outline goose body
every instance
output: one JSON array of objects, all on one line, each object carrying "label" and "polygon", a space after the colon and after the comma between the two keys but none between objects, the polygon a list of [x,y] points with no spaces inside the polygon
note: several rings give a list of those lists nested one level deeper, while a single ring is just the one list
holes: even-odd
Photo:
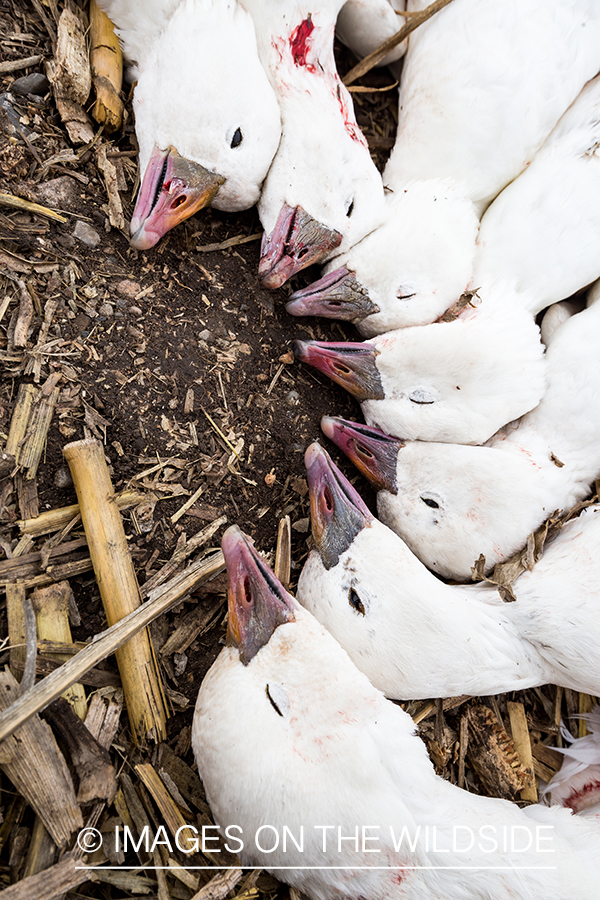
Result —
[{"label": "goose body", "polygon": [[[596,165],[586,165],[597,141],[600,87],[594,82],[577,98],[587,81],[599,71],[600,11],[593,3],[549,2],[497,4],[475,0],[456,0],[411,35],[401,85],[398,137],[384,174],[384,184],[393,190],[383,226],[327,265],[325,278],[293,296],[287,310],[298,315],[321,315],[352,320],[366,337],[398,327],[434,322],[469,286],[484,289],[499,277],[530,290],[533,312],[570,295],[573,278],[585,286],[598,275],[586,276],[586,267],[594,268],[599,226]],[[478,217],[494,197],[514,179],[497,207],[495,200],[483,219],[479,252],[474,257]],[[556,239],[561,239],[571,265],[559,265],[554,249]],[[523,183],[517,176],[530,166]],[[550,135],[563,112],[563,120]],[[565,246],[567,227],[571,235]]]},{"label": "goose body", "polygon": [[259,59],[253,19],[233,0],[164,0],[145,4],[105,1],[100,4],[115,24],[126,54],[135,62],[133,76],[137,81],[133,97],[139,150],[140,188],[131,222],[132,244],[140,250],[153,246],[164,233],[209,203],[222,210],[233,211],[249,208],[258,200],[260,189],[280,142],[281,125],[278,101]]},{"label": "goose body", "polygon": [[[222,540],[229,573],[229,646],[223,649],[200,687],[192,729],[192,742],[197,764],[215,820],[224,834],[243,838],[243,848],[234,843],[243,865],[265,867],[313,900],[402,898],[412,900],[529,900],[534,897],[561,900],[572,895],[589,900],[597,897],[600,851],[599,822],[571,815],[566,809],[533,806],[523,810],[506,801],[471,795],[437,777],[410,717],[376,690],[324,628],[288,595],[238,529],[230,529]],[[501,836],[513,832],[527,839],[512,847]],[[362,841],[362,825],[378,841]],[[437,844],[431,844],[431,828],[436,825]],[[233,736],[243,734],[242,745]]]},{"label": "goose body", "polygon": [[453,321],[399,329],[375,337],[364,343],[339,343],[295,340],[293,349],[299,359],[314,366],[354,395],[360,402],[366,422],[402,439],[481,444],[508,422],[525,414],[539,403],[546,385],[546,365],[538,327],[513,292],[501,284],[487,290],[486,300],[480,304],[477,298]]},{"label": "goose body", "polygon": [[357,125],[350,95],[339,79],[333,53],[334,23],[342,4],[339,0],[327,0],[316,7],[305,0],[241,0],[253,17],[258,37],[260,55],[280,103],[282,119],[282,139],[262,191],[258,208],[265,233],[258,272],[266,287],[279,287],[295,272],[330,255],[337,248],[344,249],[354,243],[379,222],[383,203],[383,183],[370,155],[366,141]]},{"label": "goose body", "polygon": [[314,544],[300,576],[296,598],[329,630],[371,682],[392,699],[416,699],[470,695],[483,696],[551,683],[596,695],[600,684],[600,506],[589,507],[577,520],[572,520],[546,548],[543,557],[533,570],[520,576],[514,586],[517,601],[506,604],[492,585],[446,585],[428,570],[393,531],[372,516],[349,483],[317,444],[311,445],[306,454]]},{"label": "goose body", "polygon": [[395,440],[374,429],[333,419],[323,419],[324,432],[340,446],[380,490],[377,506],[381,520],[394,529],[427,566],[443,576],[459,580],[469,579],[474,562],[484,554],[487,572],[525,545],[528,535],[557,509],[567,510],[588,495],[590,485],[600,473],[599,437],[600,365],[596,347],[600,316],[600,303],[596,303],[568,319],[554,336],[547,351],[548,388],[538,407],[497,433],[485,446],[475,447],[429,442],[407,442]]}]

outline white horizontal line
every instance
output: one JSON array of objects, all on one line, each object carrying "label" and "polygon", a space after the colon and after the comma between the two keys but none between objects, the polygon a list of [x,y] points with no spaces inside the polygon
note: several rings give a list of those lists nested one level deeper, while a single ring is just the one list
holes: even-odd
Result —
[{"label": "white horizontal line", "polygon": [[[546,870],[556,871],[557,866],[264,866],[268,871],[307,870],[378,870],[388,871],[417,870],[471,870],[518,871],[529,870],[533,871]],[[212,871],[232,871],[238,869],[245,869],[254,870],[257,866],[138,866],[75,866],[77,870],[89,871],[108,870],[116,870],[120,871],[131,870],[139,871],[156,870],[164,870],[169,871],[178,870],[191,871],[195,870]]]}]

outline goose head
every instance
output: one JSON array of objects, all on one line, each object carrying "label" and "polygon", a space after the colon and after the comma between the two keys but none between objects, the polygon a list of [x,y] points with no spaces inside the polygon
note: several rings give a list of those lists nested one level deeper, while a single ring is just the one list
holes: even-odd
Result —
[{"label": "goose head", "polygon": [[258,274],[267,288],[278,288],[293,274],[350,247],[380,223],[384,205],[383,183],[370,155],[366,141],[355,120],[350,95],[339,79],[333,57],[333,26],[327,10],[319,10],[309,17],[311,25],[301,63],[289,47],[294,45],[294,35],[282,46],[273,77],[277,84],[284,126],[280,145],[264,185],[258,206],[264,233]]},{"label": "goose head", "polygon": [[353,462],[378,491],[378,517],[396,532],[426,566],[444,577],[459,580],[470,580],[472,567],[481,554],[485,555],[487,572],[522,547],[527,537],[554,509],[546,509],[545,505],[553,479],[561,479],[560,471],[549,459],[545,465],[520,448],[482,447],[394,439],[375,428],[331,417],[324,417],[321,424],[324,432]]},{"label": "goose head", "polygon": [[[361,783],[359,775],[369,771],[369,760],[375,758],[372,740],[386,743],[388,730],[396,738],[395,747],[408,739],[406,764],[429,780],[435,777],[422,743],[413,739],[414,726],[410,718],[387,701],[355,667],[345,652],[315,619],[287,593],[238,527],[227,530],[222,543],[228,574],[228,612],[230,623],[228,642],[206,676],[199,691],[192,728],[192,746],[214,818],[245,865],[285,866],[284,879],[319,899],[334,893],[352,900],[368,895],[374,873],[338,874],[330,865],[370,865],[372,859],[345,846],[340,854],[332,842],[324,855],[321,832],[314,826],[336,821],[350,834],[357,816],[360,821],[394,823],[413,822],[397,787],[394,798],[377,788],[379,772]],[[271,853],[260,852],[253,837],[266,821],[282,834],[285,825],[298,842],[303,827],[305,839],[302,852],[288,836],[287,852],[281,845]],[[397,866],[405,854],[396,855],[386,845],[377,860]],[[272,846],[272,829],[263,829],[263,846]],[[363,741],[359,736],[375,725],[374,738]],[[243,849],[232,841],[242,836]]]},{"label": "goose head", "polygon": [[306,288],[293,293],[286,308],[291,314],[301,316],[320,316],[353,322],[364,336],[369,337],[398,328],[433,322],[461,296],[468,286],[472,275],[478,220],[474,205],[448,183],[437,181],[411,182],[387,200],[382,224],[345,252],[337,254],[327,267],[325,276]]},{"label": "goose head", "polygon": [[[250,16],[235,3],[209,4],[202,0],[184,0],[152,44],[148,55],[140,62],[134,101],[141,179],[141,184],[130,227],[133,246],[139,249],[150,248],[170,229],[209,204],[227,211],[246,209],[258,201],[261,186],[277,149],[281,132],[279,108],[275,94],[259,61],[254,27]],[[182,73],[186,74],[185,84],[181,83]]]},{"label": "goose head", "polygon": [[479,444],[488,440],[499,428],[528,412],[540,402],[546,387],[546,366],[539,330],[526,308],[508,291],[497,290],[486,297],[482,307],[470,310],[454,321],[401,329],[376,336],[364,343],[339,343],[295,340],[293,347],[299,359],[312,365],[350,392],[360,401],[366,422],[405,439]]}]

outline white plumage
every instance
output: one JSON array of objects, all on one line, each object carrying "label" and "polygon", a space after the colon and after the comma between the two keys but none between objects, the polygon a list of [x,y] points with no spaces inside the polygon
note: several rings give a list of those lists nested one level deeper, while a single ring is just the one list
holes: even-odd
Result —
[{"label": "white plumage", "polygon": [[473,563],[483,553],[488,570],[524,546],[529,534],[557,509],[567,510],[588,494],[590,484],[600,473],[599,439],[600,363],[597,346],[600,323],[600,303],[596,303],[567,320],[555,335],[547,351],[548,387],[540,404],[515,423],[509,424],[481,447],[421,442],[397,442],[392,451],[390,439],[357,425],[354,432],[336,424],[336,419],[324,420],[326,433],[382,488],[378,496],[379,518],[395,530],[428,567],[444,576],[461,580],[469,579]]},{"label": "white plumage", "polygon": [[137,80],[134,97],[141,184],[131,224],[134,245],[143,250],[155,244],[165,232],[210,201],[217,208],[231,211],[246,209],[258,201],[260,189],[280,141],[281,129],[278,101],[259,60],[254,27],[250,16],[233,0],[163,0],[147,3],[104,2],[100,3],[115,24],[126,54],[135,61],[134,76]]},{"label": "white plumage", "polygon": [[[597,821],[572,816],[566,810],[536,806],[521,810],[509,802],[471,795],[437,777],[409,716],[373,687],[331,636],[285,592],[238,530],[231,528],[222,541],[229,572],[230,645],[223,650],[200,687],[192,729],[192,744],[211,809],[221,831],[240,837],[240,828],[245,846],[239,852],[243,865],[265,867],[315,900],[402,898],[408,900],[530,900],[562,900],[569,896],[595,900],[600,876],[600,827]],[[323,825],[333,825],[326,848],[323,852]],[[255,652],[247,663],[241,662],[250,642]],[[524,839],[512,850],[506,834]],[[365,835],[379,840],[362,843],[363,825]],[[396,851],[394,845],[405,828],[404,838]],[[338,841],[338,829],[349,841]],[[243,733],[243,745],[233,738]]]},{"label": "white plumage", "polygon": [[366,422],[402,439],[482,444],[507,422],[525,414],[539,403],[546,386],[546,367],[539,329],[519,298],[503,284],[490,287],[482,304],[476,297],[454,321],[399,329],[372,338],[366,343],[337,343],[310,341],[294,341],[294,351],[301,360],[314,366],[353,394],[360,402]]},{"label": "white plumage", "polygon": [[[411,35],[401,85],[398,137],[383,178],[394,193],[387,205],[386,223],[346,253],[329,262],[325,279],[294,295],[289,312],[353,319],[365,336],[399,327],[433,322],[468,286],[485,288],[500,277],[512,288],[513,280],[534,291],[530,298],[537,310],[573,292],[572,281],[584,286],[598,275],[585,276],[585,267],[596,265],[597,255],[590,252],[599,232],[596,176],[585,170],[579,156],[593,147],[598,138],[598,125],[590,111],[599,107],[600,87],[591,85],[549,139],[548,134],[598,68],[600,11],[594,3],[532,0],[499,4],[478,0],[456,0]],[[485,218],[494,222],[481,228],[491,252],[483,256],[472,280],[477,218],[488,202],[532,163],[520,193],[518,178],[493,216],[494,203]],[[533,175],[534,156],[548,137],[548,148],[540,155],[539,174]],[[564,266],[560,266],[554,253],[558,237],[563,240]],[[570,238],[566,238],[564,206],[569,205]],[[377,309],[365,305],[366,296]],[[439,253],[432,266],[432,251]]]},{"label": "white plumage", "polygon": [[533,571],[522,574],[513,586],[516,602],[505,603],[491,585],[447,585],[431,574],[397,535],[370,514],[354,490],[321,447],[313,443],[305,453],[310,492],[313,546],[299,579],[297,598],[345,648],[356,666],[388,697],[407,700],[463,695],[485,696],[550,683],[597,695],[600,690],[600,561],[596,552],[600,542],[600,506],[589,507],[578,519],[570,521],[547,548]]}]

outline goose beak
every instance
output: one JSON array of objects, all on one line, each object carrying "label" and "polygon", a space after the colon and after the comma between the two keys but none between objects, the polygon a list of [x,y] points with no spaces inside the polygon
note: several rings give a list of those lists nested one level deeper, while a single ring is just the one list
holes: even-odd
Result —
[{"label": "goose beak", "polygon": [[397,463],[399,450],[404,447],[406,442],[388,435],[379,429],[339,418],[324,416],[321,421],[321,427],[325,435],[337,445],[377,490],[384,490],[397,494]]},{"label": "goose beak", "polygon": [[342,266],[307,287],[292,294],[286,306],[287,313],[297,316],[319,316],[350,322],[357,324],[370,315],[380,311],[378,306],[371,301],[367,292],[356,278],[346,267]]},{"label": "goose beak", "polygon": [[141,184],[130,226],[132,246],[143,251],[155,245],[166,232],[212,202],[225,179],[220,175],[210,172],[200,164],[181,157],[173,146],[164,151],[154,149]]},{"label": "goose beak", "polygon": [[268,288],[273,289],[280,287],[294,274],[312,264],[322,260],[341,243],[342,235],[335,230],[329,229],[313,218],[300,205],[293,208],[286,204],[282,207],[273,230],[269,236],[263,235],[258,273],[263,285]]},{"label": "goose beak", "polygon": [[312,536],[324,566],[328,570],[337,564],[340,556],[349,548],[357,534],[370,523],[373,517],[360,496],[332,461],[328,454],[316,441],[306,450],[305,459],[310,496]]},{"label": "goose beak", "polygon": [[352,394],[359,401],[384,399],[385,395],[375,360],[379,352],[372,344],[361,342],[340,343],[296,340],[291,345],[296,358],[314,367]]},{"label": "goose beak", "polygon": [[248,537],[236,526],[231,526],[222,537],[222,549],[226,562],[228,581],[228,618],[227,645],[238,647],[241,661],[246,666],[261,648],[266,645],[279,625],[294,621],[294,601],[256,551]]}]

